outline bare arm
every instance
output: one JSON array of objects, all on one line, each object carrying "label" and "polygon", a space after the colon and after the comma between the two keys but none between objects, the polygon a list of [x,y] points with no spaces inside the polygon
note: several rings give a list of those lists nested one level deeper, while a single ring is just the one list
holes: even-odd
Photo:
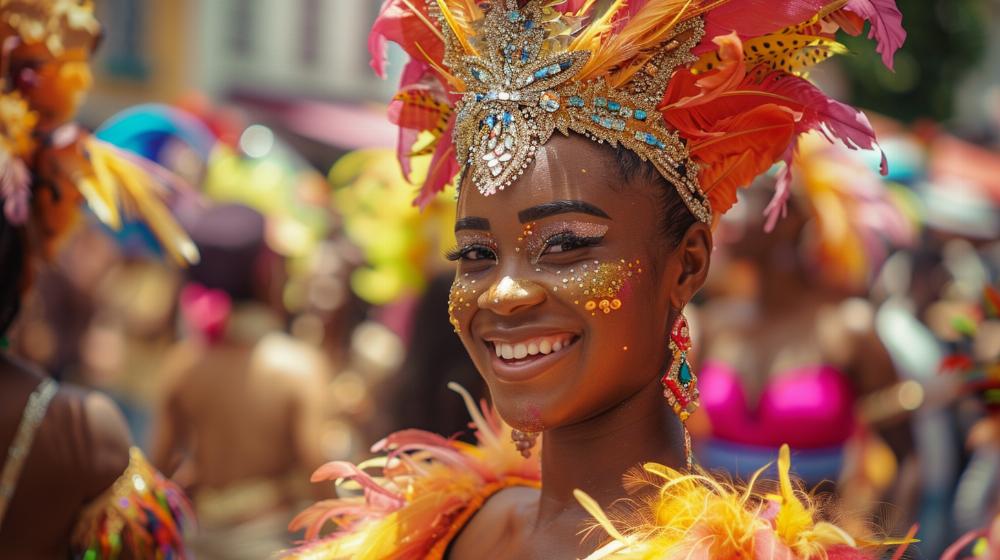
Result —
[{"label": "bare arm", "polygon": [[160,397],[156,405],[150,451],[152,464],[159,470],[169,476],[174,477],[183,462],[183,456],[189,445],[189,432],[186,428],[179,395],[180,381],[187,373],[194,362],[195,350],[182,341],[168,354],[160,373]]}]

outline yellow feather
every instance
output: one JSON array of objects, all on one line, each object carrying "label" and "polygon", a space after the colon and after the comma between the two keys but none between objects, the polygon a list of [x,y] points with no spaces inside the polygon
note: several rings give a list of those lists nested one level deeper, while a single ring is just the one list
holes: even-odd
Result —
[{"label": "yellow feather", "polygon": [[424,14],[411,3],[410,0],[401,0],[406,7],[434,34],[443,42],[444,41],[444,37],[436,25],[426,18]]},{"label": "yellow feather", "polygon": [[99,185],[97,179],[93,177],[83,177],[77,181],[76,185],[77,189],[84,198],[88,206],[102,223],[115,230],[120,229],[121,225],[116,204],[112,205],[104,194],[107,189],[103,186]]},{"label": "yellow feather", "polygon": [[471,31],[464,23],[459,21],[454,14],[448,4],[448,0],[437,0],[437,3],[446,21],[466,53],[472,55],[478,54],[469,41],[469,37]]},{"label": "yellow feather", "polygon": [[94,202],[98,204],[94,208],[100,220],[114,230],[120,229],[122,224],[118,206],[119,197],[118,188],[106,161],[106,154],[104,150],[98,149],[96,143],[87,142],[90,163],[95,179],[92,184],[93,192],[93,198],[84,194],[87,199],[88,203]]},{"label": "yellow feather", "polygon": [[[616,33],[605,40],[593,50],[593,54],[577,79],[584,80],[594,78],[622,66],[629,68],[629,76],[634,75],[637,67],[629,62],[640,55],[644,55],[639,67],[671,36],[677,24],[703,14],[722,2],[723,0],[662,0],[649,2]],[[622,83],[615,76],[612,83]]]},{"label": "yellow feather", "polygon": [[584,492],[576,488],[573,492],[574,496],[581,505],[610,536],[617,541],[624,543],[630,542],[612,523],[598,503],[594,499]]},{"label": "yellow feather", "polygon": [[426,62],[446,80],[451,85],[456,88],[457,91],[465,91],[466,87],[464,82],[446,70],[439,64],[423,49],[419,43],[415,43],[416,47],[424,57]]},{"label": "yellow feather", "polygon": [[811,530],[813,526],[813,515],[800,501],[796,495],[789,475],[790,467],[790,447],[786,444],[780,448],[778,461],[779,483],[781,498],[781,507],[775,519],[775,529],[777,533],[787,544],[791,545],[805,533]]},{"label": "yellow feather", "polygon": [[497,447],[501,444],[488,427],[488,424],[480,412],[479,408],[470,394],[460,384],[453,382],[449,382],[447,387],[461,396],[482,440],[484,445],[488,446],[492,445]]},{"label": "yellow feather", "polygon": [[110,170],[123,188],[124,200],[130,202],[160,242],[165,251],[179,264],[197,263],[200,258],[197,248],[156,195],[160,187],[143,169],[103,148],[97,141],[90,141],[87,146],[91,151],[101,153]]},{"label": "yellow feather", "polygon": [[602,35],[612,29],[612,20],[616,13],[627,5],[627,0],[614,0],[613,4],[598,18],[588,25],[570,44],[568,48],[569,51],[592,51],[597,47],[597,43]]}]

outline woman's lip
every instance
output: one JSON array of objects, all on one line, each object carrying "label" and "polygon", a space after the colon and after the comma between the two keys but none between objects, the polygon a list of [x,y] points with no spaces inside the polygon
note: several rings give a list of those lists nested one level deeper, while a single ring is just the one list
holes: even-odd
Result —
[{"label": "woman's lip", "polygon": [[491,344],[487,344],[487,349],[490,354],[493,372],[500,381],[511,382],[521,382],[529,380],[547,371],[554,363],[568,355],[569,351],[579,342],[580,336],[573,336],[569,343],[560,350],[547,354],[530,355],[523,359],[512,361],[497,357]]}]

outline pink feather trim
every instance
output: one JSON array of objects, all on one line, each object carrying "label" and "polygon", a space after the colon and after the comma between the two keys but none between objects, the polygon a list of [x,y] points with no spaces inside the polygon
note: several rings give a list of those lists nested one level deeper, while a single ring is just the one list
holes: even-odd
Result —
[{"label": "pink feather trim", "polygon": [[895,0],[849,0],[844,9],[870,21],[871,25],[868,37],[877,41],[876,51],[881,54],[884,64],[891,70],[893,66],[895,53],[903,44],[907,36],[902,24],[902,14],[896,5]]},{"label": "pink feather trim", "polygon": [[703,41],[693,50],[697,55],[714,49],[713,39],[719,36],[735,33],[744,38],[764,35],[808,20],[828,4],[828,0],[731,0],[705,15],[705,35]]}]

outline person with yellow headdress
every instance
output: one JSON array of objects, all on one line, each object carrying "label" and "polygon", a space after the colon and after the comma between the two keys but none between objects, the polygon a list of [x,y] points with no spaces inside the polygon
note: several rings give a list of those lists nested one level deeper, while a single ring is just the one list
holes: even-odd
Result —
[{"label": "person with yellow headdress", "polygon": [[[176,182],[170,175],[146,161],[121,152],[79,128],[72,120],[92,79],[88,62],[101,32],[90,1],[52,0],[1,0],[0,5],[0,275],[0,336],[6,333],[15,316],[37,260],[50,256],[78,218],[83,201],[100,221],[116,230],[129,220],[143,219],[156,235],[163,250],[182,265],[198,260],[198,251],[167,210],[159,194]],[[152,468],[132,442],[121,413],[107,396],[57,383],[37,368],[3,351],[0,355],[0,445],[3,451],[0,479],[0,549],[5,558],[184,558],[186,554],[181,532],[188,507],[182,492]]]}]

